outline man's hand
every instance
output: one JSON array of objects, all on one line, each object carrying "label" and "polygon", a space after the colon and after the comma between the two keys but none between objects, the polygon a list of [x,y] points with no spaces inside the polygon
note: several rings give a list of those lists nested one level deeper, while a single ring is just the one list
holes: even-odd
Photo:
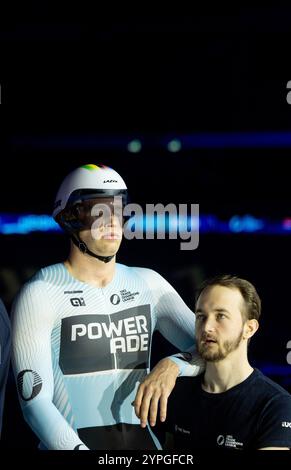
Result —
[{"label": "man's hand", "polygon": [[134,402],[135,412],[141,423],[141,427],[146,427],[148,416],[149,413],[149,420],[152,427],[156,424],[158,404],[160,401],[160,420],[165,421],[166,419],[168,398],[174,388],[176,380],[179,374],[179,366],[168,358],[164,358],[154,368],[149,375],[148,374],[139,386]]}]

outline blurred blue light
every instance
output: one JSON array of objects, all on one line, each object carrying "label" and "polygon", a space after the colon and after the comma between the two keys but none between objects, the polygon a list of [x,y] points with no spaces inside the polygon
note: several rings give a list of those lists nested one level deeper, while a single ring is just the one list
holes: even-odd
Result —
[{"label": "blurred blue light", "polygon": [[281,365],[273,363],[263,363],[257,362],[259,363],[255,363],[256,367],[262,371],[262,372],[268,376],[289,376],[291,379],[291,366],[289,365]]},{"label": "blurred blue light", "polygon": [[5,235],[14,234],[27,234],[33,232],[52,232],[61,231],[60,227],[57,224],[51,216],[47,215],[21,214],[22,215],[6,214],[0,214],[0,233]]},{"label": "blurred blue light", "polygon": [[[167,215],[155,215],[136,215],[131,218],[131,225],[134,231],[138,230],[145,233],[147,229],[155,233],[164,232],[168,234],[173,234],[188,231],[195,231],[199,229],[200,233],[241,234],[256,234],[291,235],[290,224],[290,219],[286,217],[280,220],[271,220],[264,218],[258,218],[252,215],[248,214],[240,216],[234,215],[228,219],[221,220],[215,214],[200,214],[199,218],[191,216]],[[60,228],[50,215],[20,214],[0,214],[0,234],[8,235],[13,234],[27,234],[33,232],[61,232]]]},{"label": "blurred blue light", "polygon": [[264,224],[263,220],[259,219],[256,218],[250,215],[239,216],[235,215],[230,219],[229,224],[229,228],[231,232],[237,232],[235,233],[244,232],[254,232],[262,230],[264,226]]}]

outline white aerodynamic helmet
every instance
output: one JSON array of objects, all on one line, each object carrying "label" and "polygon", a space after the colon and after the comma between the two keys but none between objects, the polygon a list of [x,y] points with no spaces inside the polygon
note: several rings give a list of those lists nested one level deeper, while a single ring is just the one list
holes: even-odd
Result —
[{"label": "white aerodynamic helmet", "polygon": [[92,226],[91,209],[90,204],[94,202],[99,198],[113,197],[117,196],[121,197],[123,207],[127,202],[127,188],[125,182],[117,172],[111,168],[100,164],[87,164],[78,168],[72,172],[65,178],[60,187],[56,197],[53,213],[53,217],[63,230],[69,234],[74,244],[79,248],[82,253],[86,253],[107,263],[114,257],[112,256],[100,256],[90,250],[84,241],[80,238],[80,231]]},{"label": "white aerodynamic helmet", "polygon": [[53,213],[53,218],[59,223],[59,219],[58,215],[63,211],[74,205],[78,202],[100,197],[122,196],[126,203],[127,193],[127,188],[125,183],[121,176],[114,170],[104,165],[87,164],[80,167],[68,174],[61,184],[56,197]]}]

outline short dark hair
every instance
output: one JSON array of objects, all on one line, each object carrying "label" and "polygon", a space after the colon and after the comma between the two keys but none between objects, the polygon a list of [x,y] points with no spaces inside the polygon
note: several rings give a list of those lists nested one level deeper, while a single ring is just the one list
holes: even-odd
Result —
[{"label": "short dark hair", "polygon": [[210,279],[206,279],[199,288],[196,293],[196,297],[195,306],[199,297],[204,290],[210,287],[217,286],[215,285],[226,287],[239,290],[243,298],[244,302],[244,308],[242,313],[244,320],[254,319],[258,320],[261,314],[261,300],[254,286],[248,281],[232,275],[219,275]]}]

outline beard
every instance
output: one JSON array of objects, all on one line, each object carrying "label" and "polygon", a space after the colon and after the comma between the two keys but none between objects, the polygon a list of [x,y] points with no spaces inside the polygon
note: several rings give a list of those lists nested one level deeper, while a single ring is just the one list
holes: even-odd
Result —
[{"label": "beard", "polygon": [[241,342],[243,335],[243,328],[235,339],[231,340],[227,340],[220,344],[218,342],[207,344],[209,343],[201,343],[201,340],[199,341],[197,346],[198,352],[202,358],[206,361],[211,362],[217,362],[226,358],[231,352],[236,350],[239,346]]}]

